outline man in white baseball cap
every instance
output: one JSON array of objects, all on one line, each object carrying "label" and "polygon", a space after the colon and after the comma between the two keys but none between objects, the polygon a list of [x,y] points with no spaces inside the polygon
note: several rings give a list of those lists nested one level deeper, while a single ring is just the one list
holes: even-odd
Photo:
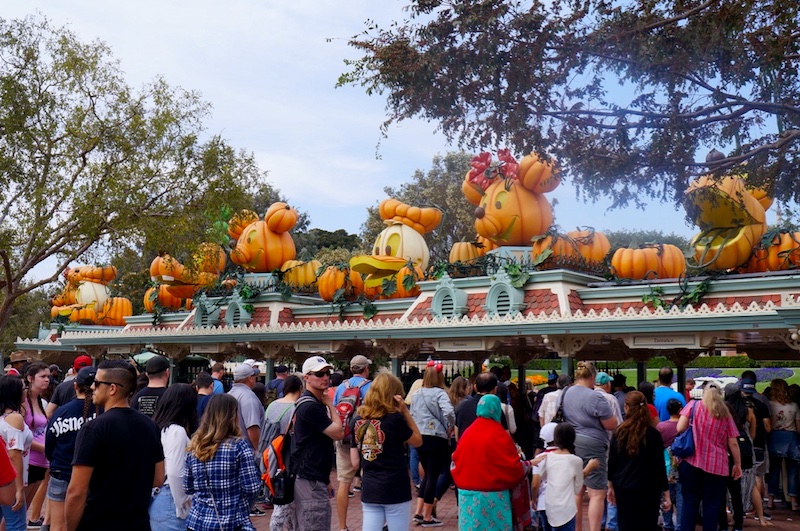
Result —
[{"label": "man in white baseball cap", "polygon": [[295,521],[299,531],[313,531],[331,528],[331,507],[328,495],[328,487],[333,464],[334,448],[333,442],[343,439],[343,428],[330,396],[326,391],[330,385],[330,377],[333,367],[323,356],[315,355],[306,359],[302,366],[303,379],[305,383],[306,390],[295,404],[295,418],[292,456],[291,461],[297,464],[297,475],[295,483]]}]

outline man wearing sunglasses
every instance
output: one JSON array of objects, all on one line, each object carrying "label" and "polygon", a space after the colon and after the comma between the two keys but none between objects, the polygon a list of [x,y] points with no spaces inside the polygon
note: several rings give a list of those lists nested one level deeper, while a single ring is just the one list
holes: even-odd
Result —
[{"label": "man wearing sunglasses", "polygon": [[296,404],[292,445],[291,462],[297,465],[297,475],[295,485],[295,499],[294,504],[297,527],[298,531],[316,531],[331,528],[331,508],[328,492],[328,487],[334,454],[334,441],[343,440],[343,427],[327,390],[330,385],[330,375],[333,368],[322,356],[312,356],[303,362],[302,371],[306,389]]},{"label": "man wearing sunglasses", "polygon": [[92,387],[94,405],[104,412],[83,426],[77,437],[71,478],[65,502],[68,531],[87,531],[111,529],[122,531],[138,531],[150,529],[148,510],[152,488],[162,486],[165,476],[164,459],[159,430],[150,418],[130,408],[129,400],[135,390],[136,374],[126,361],[107,360],[100,363]]}]

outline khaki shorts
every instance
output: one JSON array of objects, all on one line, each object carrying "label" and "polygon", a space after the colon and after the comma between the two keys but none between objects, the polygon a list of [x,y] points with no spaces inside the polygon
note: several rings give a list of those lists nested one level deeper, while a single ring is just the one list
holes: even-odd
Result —
[{"label": "khaki shorts", "polygon": [[350,445],[343,445],[341,441],[335,441],[337,478],[340,483],[352,483],[357,471],[353,466],[350,454]]}]

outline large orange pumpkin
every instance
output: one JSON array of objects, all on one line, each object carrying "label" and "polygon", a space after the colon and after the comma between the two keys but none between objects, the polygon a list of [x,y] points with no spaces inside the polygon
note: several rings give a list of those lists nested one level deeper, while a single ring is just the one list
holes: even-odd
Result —
[{"label": "large orange pumpkin", "polygon": [[549,250],[552,252],[551,256],[565,258],[574,258],[580,255],[576,242],[571,237],[560,234],[551,234],[545,237],[537,239],[533,244],[531,256],[535,261],[544,251]]},{"label": "large orange pumpkin", "polygon": [[686,199],[684,203],[688,214],[702,230],[718,229],[765,223],[765,210],[757,198],[749,193],[744,181],[739,176],[728,176],[720,178],[709,175],[705,175],[692,182],[685,192]]},{"label": "large orange pumpkin", "polygon": [[472,261],[482,256],[481,249],[475,242],[455,242],[449,254],[449,262],[453,263],[458,262],[467,262]]},{"label": "large orange pumpkin", "polygon": [[680,278],[686,271],[686,263],[685,256],[682,250],[676,246],[671,244],[651,244],[646,247],[651,247],[655,249],[658,257],[658,277],[663,279],[668,278]]},{"label": "large orange pumpkin", "polygon": [[379,204],[379,214],[381,219],[398,221],[412,228],[421,234],[424,234],[432,231],[441,223],[442,217],[442,213],[438,208],[428,207],[416,207],[408,205],[394,198],[390,198],[383,201]]},{"label": "large orange pumpkin", "polygon": [[98,314],[93,305],[88,305],[83,307],[74,309],[70,315],[70,322],[77,322],[83,324],[95,324],[98,320]]},{"label": "large orange pumpkin", "polygon": [[272,231],[278,233],[284,233],[293,228],[296,223],[298,218],[298,214],[296,210],[287,204],[282,202],[277,202],[272,204],[266,212],[264,217],[268,227]]},{"label": "large orange pumpkin", "polygon": [[479,206],[475,210],[475,228],[478,233],[499,245],[529,245],[533,237],[544,233],[551,226],[553,219],[552,208],[544,195],[532,192],[514,180],[497,179],[487,188]]},{"label": "large orange pumpkin", "polygon": [[346,266],[333,266],[327,267],[317,280],[317,286],[321,298],[329,302],[333,301],[338,290],[342,289],[342,297],[346,300],[354,300],[364,291],[364,284],[362,275]]},{"label": "large orange pumpkin", "polygon": [[626,248],[621,248],[616,250],[611,261],[612,272],[619,278],[626,278],[636,280],[651,279],[657,276],[659,272],[659,257],[655,248],[650,247],[642,249]]},{"label": "large orange pumpkin", "polygon": [[553,191],[560,183],[557,170],[555,170],[552,164],[541,161],[536,154],[532,153],[523,157],[519,164],[518,177],[523,186],[529,190],[538,193],[547,193]]},{"label": "large orange pumpkin", "polygon": [[152,280],[156,281],[160,281],[164,279],[181,278],[184,276],[184,266],[176,259],[167,254],[155,257],[151,263],[150,268],[150,275]]},{"label": "large orange pumpkin", "polygon": [[163,284],[157,287],[148,288],[145,293],[143,302],[146,311],[152,313],[155,307],[156,300],[159,302],[160,306],[166,310],[170,310],[174,311],[182,308],[183,304],[181,299],[171,294],[167,289],[168,286]]},{"label": "large orange pumpkin", "polygon": [[296,251],[292,236],[287,232],[277,233],[269,229],[266,222],[262,220],[252,223],[243,231],[235,248],[231,252],[231,260],[235,263],[241,265],[247,270],[253,272],[269,272],[279,268],[288,260],[294,259]]},{"label": "large orange pumpkin", "polygon": [[[413,271],[407,266],[403,267],[396,275],[397,288],[393,296],[399,298],[415,297],[420,294],[420,289],[416,283],[418,280],[422,280],[424,277],[423,271],[420,267],[415,265]],[[405,285],[407,277],[413,277],[413,286],[408,290]]]},{"label": "large orange pumpkin", "polygon": [[133,315],[133,310],[131,301],[124,297],[114,297],[107,300],[103,307],[101,314],[98,317],[101,324],[112,326],[122,326],[126,325],[124,317]]},{"label": "large orange pumpkin", "polygon": [[590,262],[602,262],[610,250],[610,243],[607,237],[603,233],[590,228],[582,230],[571,231],[566,234],[573,241],[578,252],[583,258]]}]

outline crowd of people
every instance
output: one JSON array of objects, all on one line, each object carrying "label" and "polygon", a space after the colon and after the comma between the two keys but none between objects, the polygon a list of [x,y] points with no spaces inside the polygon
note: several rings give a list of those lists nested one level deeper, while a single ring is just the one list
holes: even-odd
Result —
[{"label": "crowd of people", "polygon": [[[771,526],[769,511],[781,502],[798,511],[800,389],[776,378],[761,395],[756,390],[754,372],[745,370],[740,381],[722,388],[712,381],[696,388],[691,381],[681,393],[673,388],[673,370],[662,367],[655,383],[642,382],[637,389],[628,388],[623,376],[598,372],[591,362],[579,362],[573,376],[549,373],[547,386],[540,390],[512,383],[508,367],[456,378],[447,387],[441,362],[431,361],[407,394],[401,381],[387,371],[374,371],[371,360],[360,354],[350,360],[347,378],[320,355],[307,358],[296,375],[280,364],[273,379],[259,384],[260,371],[251,359],[234,366],[229,390],[223,385],[224,365],[217,363],[190,384],[172,383],[170,359],[154,355],[141,370],[126,360],[105,360],[94,366],[89,356],[77,356],[64,381],[56,385],[60,370],[15,352],[0,383],[0,435],[5,452],[0,452],[0,509],[6,530],[255,530],[252,518],[270,514],[270,530],[315,531],[331,529],[334,507],[339,529],[347,531],[348,509],[358,490],[364,531],[406,531],[410,526],[439,527],[446,523],[437,517],[437,503],[448,494],[458,500],[458,529],[582,530],[585,499],[588,531],[692,530],[700,522],[704,531],[740,530],[748,512],[763,526]],[[287,443],[278,460],[285,463],[286,491],[274,497],[265,449],[279,433]],[[672,448],[688,438],[693,450],[673,453]],[[339,488],[329,486],[334,468]]]}]

